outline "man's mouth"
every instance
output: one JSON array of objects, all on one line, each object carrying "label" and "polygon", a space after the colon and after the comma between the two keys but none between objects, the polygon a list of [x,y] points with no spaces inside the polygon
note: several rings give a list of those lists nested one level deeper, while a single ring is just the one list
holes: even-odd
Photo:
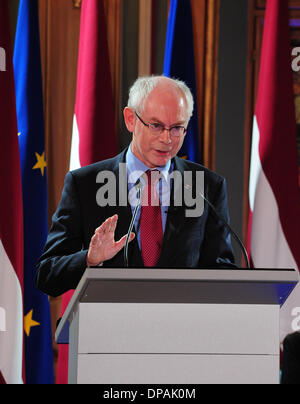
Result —
[{"label": "man's mouth", "polygon": [[166,155],[170,154],[170,151],[159,150],[155,150],[158,154],[162,155]]}]

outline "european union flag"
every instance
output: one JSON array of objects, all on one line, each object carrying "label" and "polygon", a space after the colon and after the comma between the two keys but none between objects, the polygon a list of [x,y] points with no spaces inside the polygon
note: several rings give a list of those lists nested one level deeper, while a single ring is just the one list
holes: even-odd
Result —
[{"label": "european union flag", "polygon": [[36,289],[34,283],[35,265],[42,252],[48,232],[47,209],[47,188],[45,148],[41,68],[38,12],[38,0],[20,0],[14,55],[14,64],[18,126],[22,176],[24,220],[24,315],[26,382],[30,384],[52,384],[54,381],[52,340],[50,314],[48,297]]},{"label": "european union flag", "polygon": [[190,121],[186,137],[179,156],[185,156],[190,160],[200,163],[201,159],[199,141],[197,111],[197,100],[194,53],[193,30],[192,14],[190,0],[171,0],[170,6],[164,62],[164,75],[170,77],[182,80],[186,83],[191,90],[195,100],[194,113]]}]

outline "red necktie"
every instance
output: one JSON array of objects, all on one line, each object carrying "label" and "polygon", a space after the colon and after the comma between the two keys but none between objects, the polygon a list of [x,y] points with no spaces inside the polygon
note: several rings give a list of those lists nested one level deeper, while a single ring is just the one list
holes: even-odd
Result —
[{"label": "red necktie", "polygon": [[146,173],[147,177],[146,176],[147,181],[143,191],[140,223],[142,256],[145,267],[154,267],[157,263],[160,255],[163,237],[161,210],[159,196],[155,188],[159,179],[160,172],[157,170],[150,171],[149,169]]}]

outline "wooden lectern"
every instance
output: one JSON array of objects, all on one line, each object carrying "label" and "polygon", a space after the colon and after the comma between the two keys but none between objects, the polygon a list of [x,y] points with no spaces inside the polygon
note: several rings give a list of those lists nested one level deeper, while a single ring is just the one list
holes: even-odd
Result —
[{"label": "wooden lectern", "polygon": [[279,383],[279,310],[299,281],[299,272],[292,270],[218,270],[114,269],[88,268],[81,280],[56,331],[56,342],[69,344],[69,383],[128,384],[172,384],[233,383]]}]

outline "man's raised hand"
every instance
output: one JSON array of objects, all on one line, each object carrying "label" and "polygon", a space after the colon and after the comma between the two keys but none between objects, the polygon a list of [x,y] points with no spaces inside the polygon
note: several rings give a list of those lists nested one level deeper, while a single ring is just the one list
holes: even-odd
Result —
[{"label": "man's raised hand", "polygon": [[[119,241],[115,242],[115,231],[117,224],[118,219],[118,215],[114,215],[106,220],[101,226],[96,229],[94,234],[90,242],[89,248],[87,256],[87,266],[97,266],[104,262],[113,258],[124,246],[126,242],[127,235],[124,235]],[[135,234],[131,232],[129,241],[133,241]]]}]

